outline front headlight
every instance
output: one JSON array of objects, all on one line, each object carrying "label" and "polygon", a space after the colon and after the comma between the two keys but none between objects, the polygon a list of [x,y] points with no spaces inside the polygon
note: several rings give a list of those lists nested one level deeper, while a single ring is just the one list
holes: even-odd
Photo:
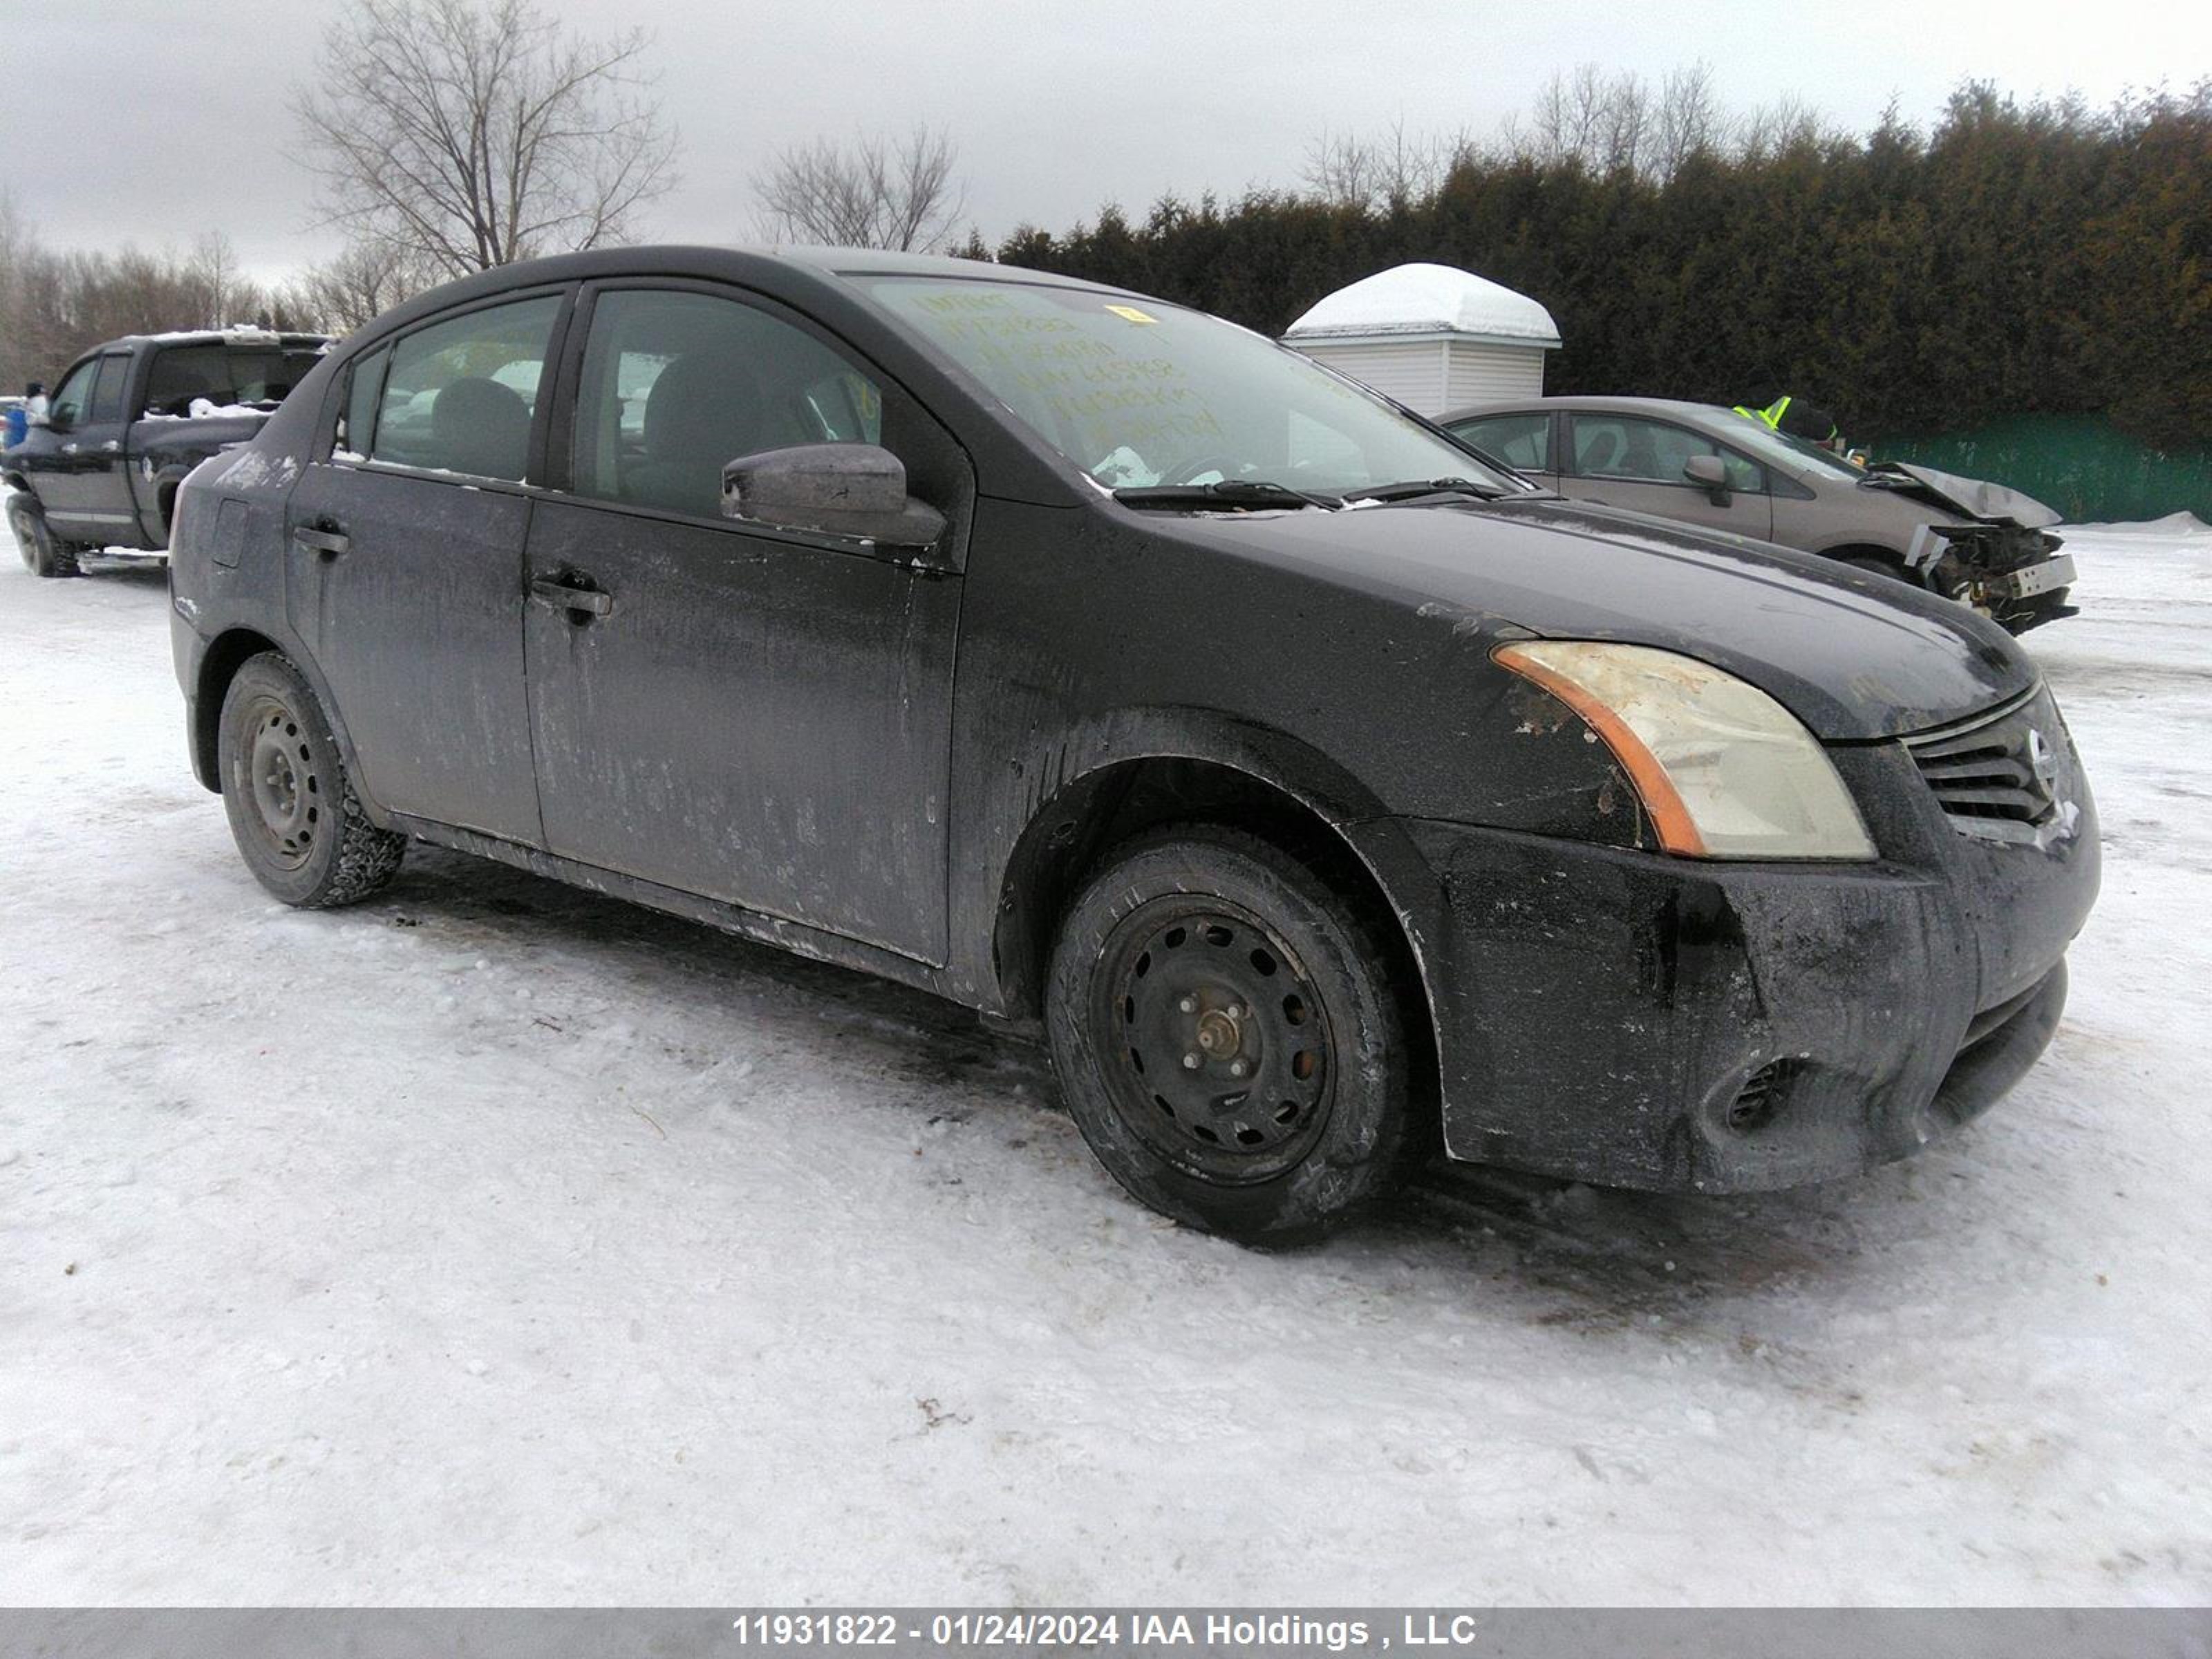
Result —
[{"label": "front headlight", "polygon": [[1546,689],[1577,712],[1613,752],[1633,782],[1666,851],[1701,858],[1871,860],[1877,855],[1854,802],[1818,741],[1786,708],[1755,686],[1693,658],[1653,647],[1611,642],[1539,640],[1504,644],[1492,653],[1498,664]]}]

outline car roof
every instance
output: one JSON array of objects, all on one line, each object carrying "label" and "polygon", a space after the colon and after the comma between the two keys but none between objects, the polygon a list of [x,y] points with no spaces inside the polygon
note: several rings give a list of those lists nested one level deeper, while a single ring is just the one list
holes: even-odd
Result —
[{"label": "car roof", "polygon": [[243,325],[231,328],[166,331],[125,335],[107,342],[98,349],[111,349],[122,346],[150,343],[166,345],[212,345],[230,344],[266,346],[273,344],[286,347],[322,345],[332,337],[320,333],[270,330]]},{"label": "car roof", "polygon": [[849,247],[700,244],[641,244],[543,257],[470,275],[417,298],[568,281],[659,270],[678,272],[712,272],[741,281],[781,267],[830,283],[854,276],[930,276],[1121,293],[1114,285],[1068,277],[1042,270],[947,256]]},{"label": "car roof", "polygon": [[[1090,289],[1113,286],[1023,267],[955,257],[862,248],[802,246],[733,246],[712,251],[777,258],[833,275],[905,275],[975,278]],[[664,251],[696,253],[697,247],[676,246]],[[631,251],[647,254],[665,250],[646,247]]]},{"label": "car roof", "polygon": [[1558,410],[1664,416],[1685,421],[1721,421],[1736,418],[1730,409],[1717,404],[1670,399],[1617,396],[1577,395],[1489,401],[1449,410],[1435,417],[1438,425],[1497,414]]},{"label": "car roof", "polygon": [[425,291],[386,311],[347,341],[348,348],[381,338],[451,307],[495,297],[508,292],[597,279],[672,276],[724,281],[775,291],[798,278],[799,287],[842,294],[877,309],[851,278],[884,276],[914,276],[1054,287],[1140,299],[1148,297],[1112,286],[1019,267],[939,255],[842,247],[693,244],[646,244],[605,247],[538,258],[468,275]]}]

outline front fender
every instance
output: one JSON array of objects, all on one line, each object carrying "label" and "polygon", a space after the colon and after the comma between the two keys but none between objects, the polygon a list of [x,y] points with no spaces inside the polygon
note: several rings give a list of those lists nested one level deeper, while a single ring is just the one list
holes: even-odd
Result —
[{"label": "front fender", "polygon": [[[1021,1012],[1034,1004],[1052,921],[1076,882],[1124,823],[1220,814],[1225,808],[1258,817],[1257,830],[1277,819],[1285,839],[1326,836],[1347,856],[1357,856],[1341,826],[1382,817],[1382,805],[1364,783],[1324,754],[1286,733],[1211,709],[1137,706],[1080,719],[1045,744],[1012,754],[971,781],[970,808],[957,822],[975,826],[957,845],[952,877],[954,915],[988,920],[988,927],[957,929],[950,973],[957,994],[996,1012]],[[1150,799],[1131,799],[1139,785],[1154,793]]]}]

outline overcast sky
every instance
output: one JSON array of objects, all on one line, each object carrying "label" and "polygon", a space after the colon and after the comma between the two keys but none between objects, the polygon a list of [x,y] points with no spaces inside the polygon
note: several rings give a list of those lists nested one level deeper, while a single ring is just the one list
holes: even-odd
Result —
[{"label": "overcast sky", "polygon": [[[680,132],[682,180],[643,227],[654,239],[734,241],[754,237],[750,177],[777,143],[865,127],[903,130],[918,120],[949,126],[959,143],[969,216],[994,242],[1024,220],[1063,229],[1114,201],[1137,213],[1162,194],[1296,181],[1308,143],[1321,129],[1492,130],[1557,70],[1586,60],[1652,76],[1702,57],[1729,106],[1743,108],[1793,93],[1854,128],[1869,125],[1893,94],[1911,118],[1931,118],[1961,78],[1985,76],[2021,94],[2078,89],[2096,102],[2164,79],[2179,87],[2212,72],[2212,6],[2168,0],[2104,0],[2099,4],[1691,0],[1690,4],[1573,4],[1557,0],[1282,0],[1231,6],[1143,0],[545,0],[545,9],[595,34],[645,21],[666,112]],[[314,227],[309,180],[295,161],[286,92],[311,76],[318,36],[343,0],[0,0],[0,179],[42,238],[53,246],[186,246],[204,230],[225,230],[250,273],[266,280],[332,252],[334,239]]]}]

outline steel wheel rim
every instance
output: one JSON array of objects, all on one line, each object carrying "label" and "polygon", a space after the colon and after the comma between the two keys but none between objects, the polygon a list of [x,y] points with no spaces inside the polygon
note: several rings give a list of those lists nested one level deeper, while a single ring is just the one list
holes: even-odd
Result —
[{"label": "steel wheel rim", "polygon": [[308,738],[297,714],[276,697],[258,696],[247,709],[246,754],[234,763],[234,781],[251,806],[248,819],[257,831],[267,856],[285,868],[297,868],[310,857],[319,827],[321,791]]},{"label": "steel wheel rim", "polygon": [[1298,957],[1255,915],[1217,896],[1176,894],[1146,902],[1117,924],[1108,939],[1095,984],[1092,1016],[1107,1091],[1118,1118],[1147,1149],[1192,1174],[1220,1184],[1247,1184],[1271,1179],[1301,1163],[1325,1132],[1334,1091],[1334,1047],[1327,1006]]}]

